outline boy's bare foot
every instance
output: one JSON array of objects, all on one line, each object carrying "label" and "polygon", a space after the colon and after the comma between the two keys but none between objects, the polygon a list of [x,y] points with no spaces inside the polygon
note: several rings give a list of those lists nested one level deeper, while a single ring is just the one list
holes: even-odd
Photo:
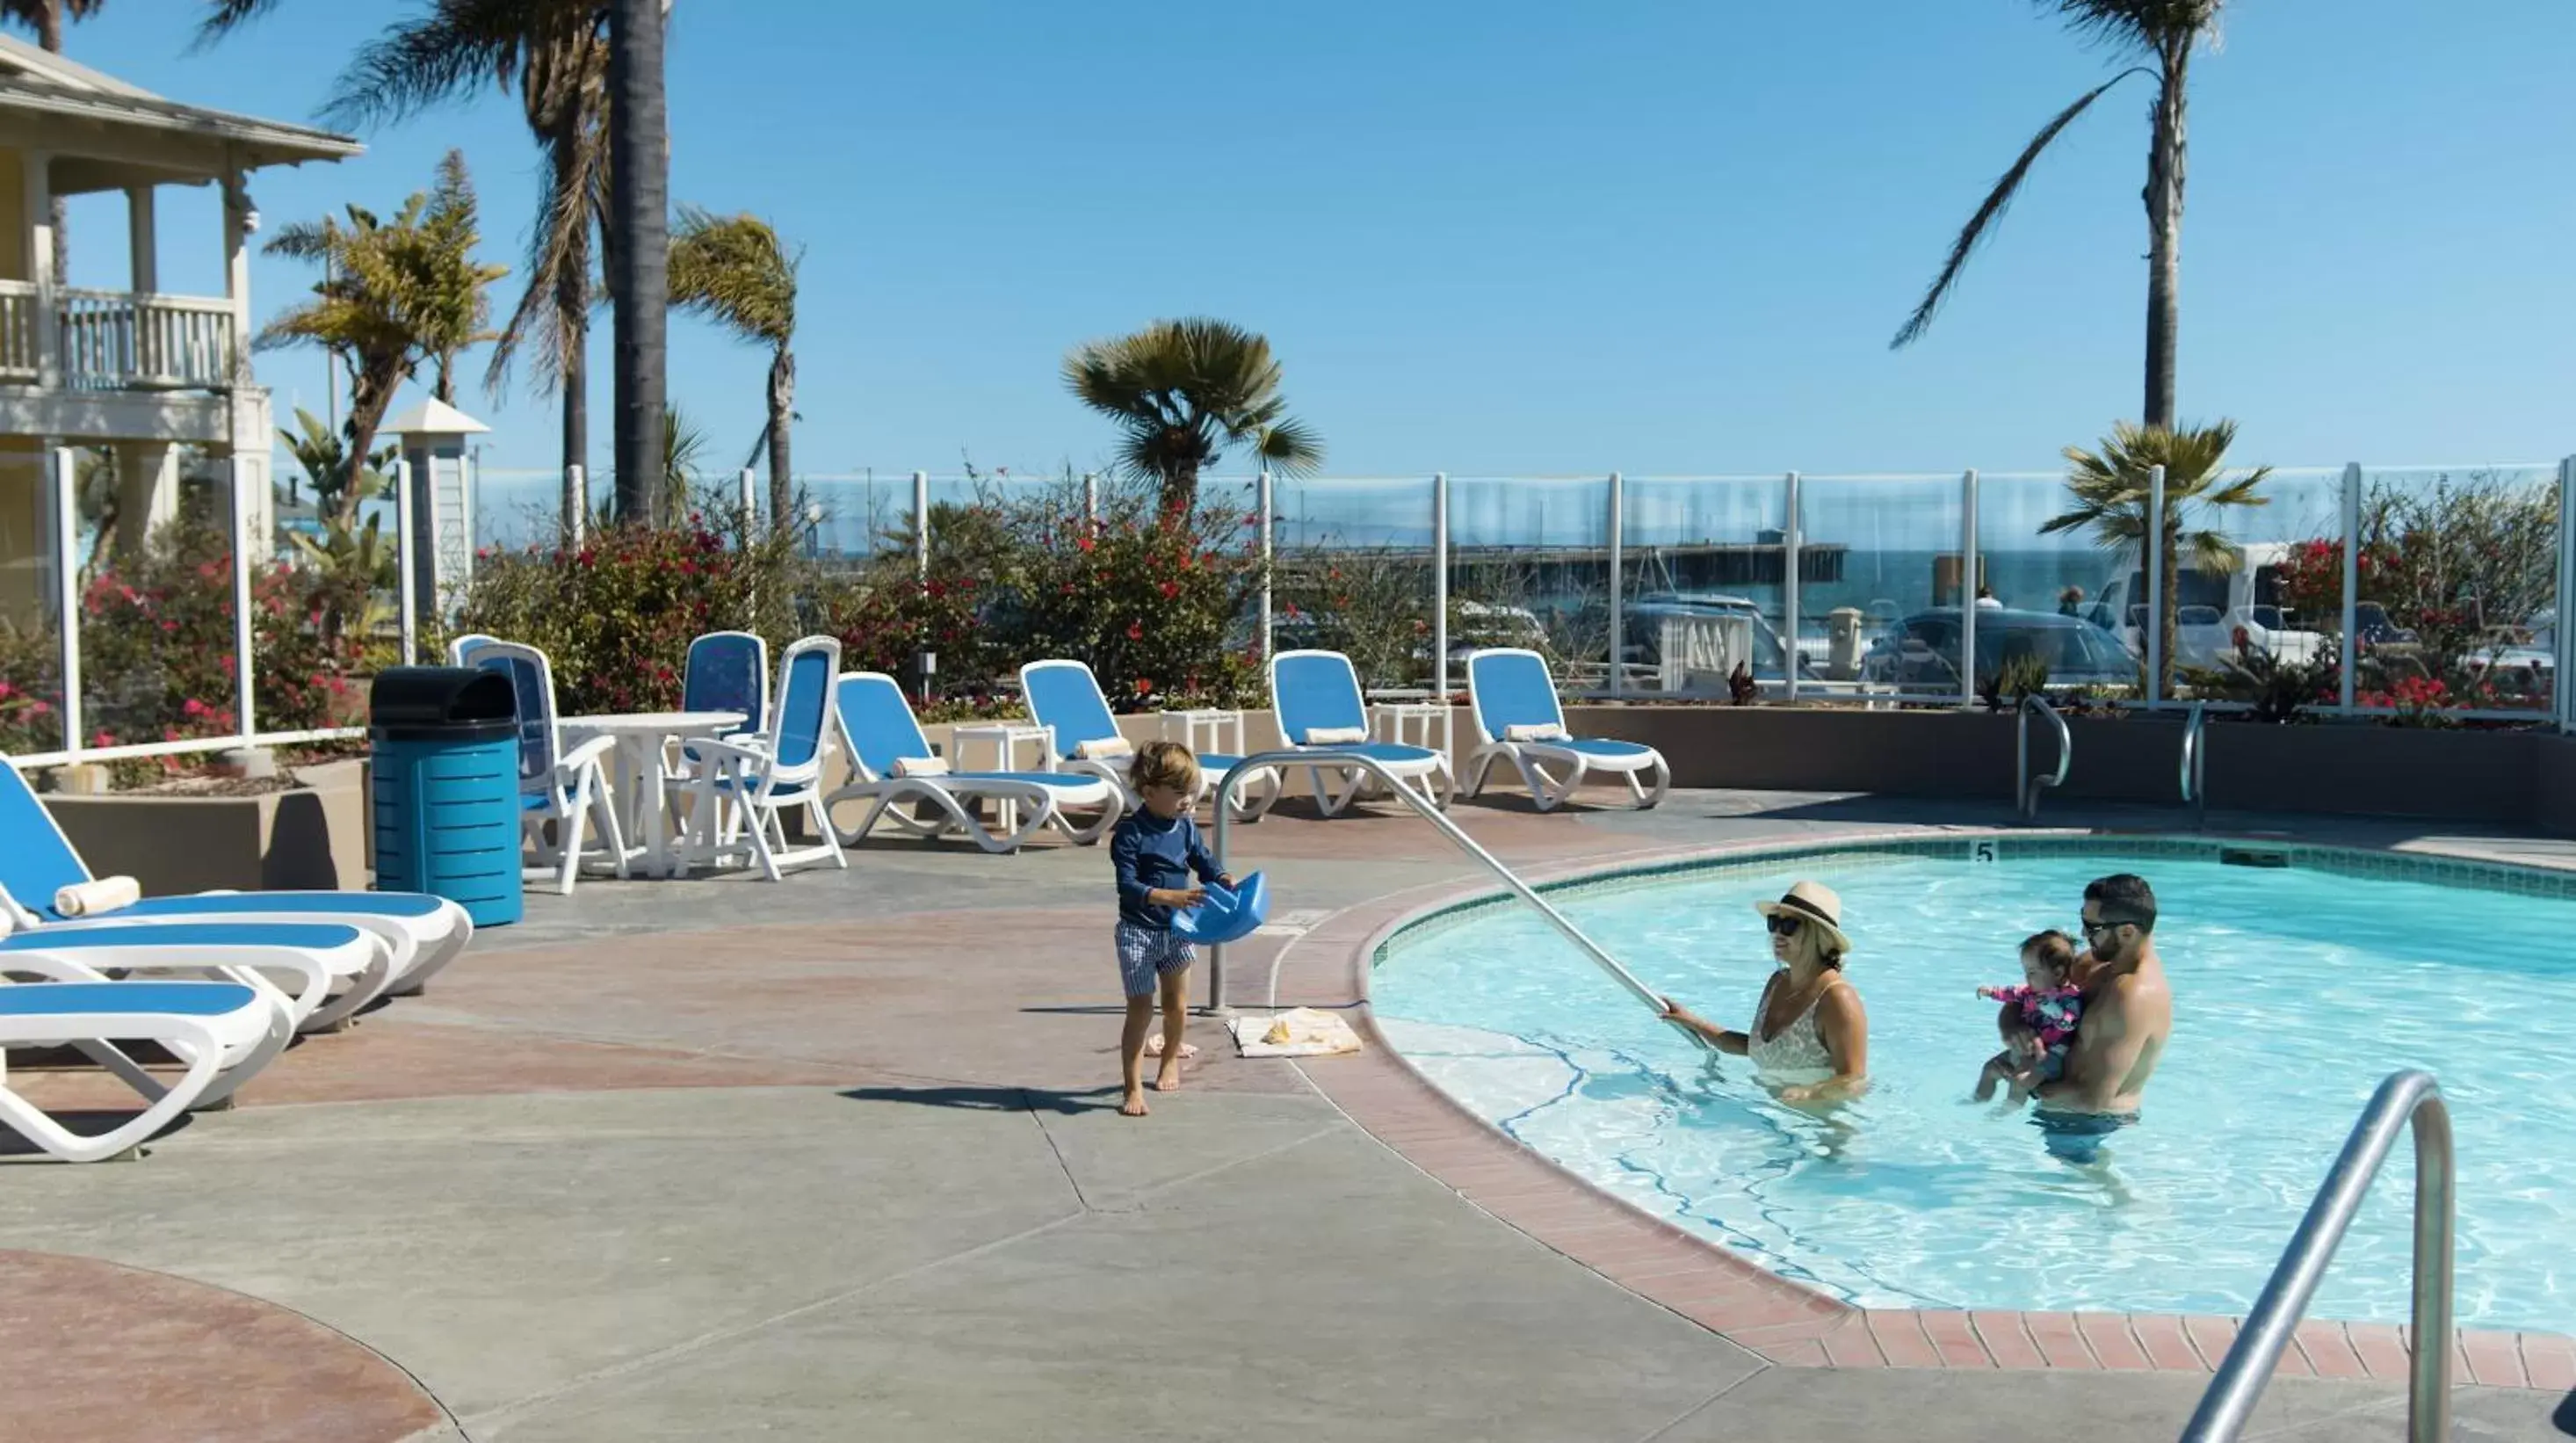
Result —
[{"label": "boy's bare foot", "polygon": [[1181,1088],[1181,1071],[1177,1059],[1166,1059],[1163,1065],[1158,1071],[1154,1086],[1154,1090],[1162,1092],[1174,1092]]},{"label": "boy's bare foot", "polygon": [[1149,1109],[1141,1090],[1124,1094],[1119,1111],[1122,1116],[1133,1117],[1143,1117],[1149,1115]]}]

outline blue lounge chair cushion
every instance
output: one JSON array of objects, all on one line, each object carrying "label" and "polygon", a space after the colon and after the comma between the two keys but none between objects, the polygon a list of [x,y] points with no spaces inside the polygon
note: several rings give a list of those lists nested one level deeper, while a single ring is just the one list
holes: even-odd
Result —
[{"label": "blue lounge chair cushion", "polygon": [[1559,749],[1597,757],[1633,757],[1651,755],[1654,749],[1643,744],[1620,740],[1597,738],[1577,738],[1565,740],[1553,740],[1529,744]]},{"label": "blue lounge chair cushion", "polygon": [[318,923],[210,922],[206,923],[141,923],[130,926],[96,925],[45,927],[0,938],[0,954],[13,950],[46,951],[142,946],[180,950],[190,947],[243,946],[320,951],[332,951],[363,939],[367,935],[350,926]]},{"label": "blue lounge chair cushion", "polygon": [[1094,677],[1087,667],[1077,664],[1034,664],[1023,669],[1024,696],[1033,717],[1040,725],[1052,728],[1059,758],[1073,759],[1084,742],[1113,739],[1122,735]]},{"label": "blue lounge chair cushion", "polygon": [[1471,691],[1480,728],[1492,739],[1504,739],[1510,726],[1564,727],[1563,717],[1552,679],[1542,658],[1523,651],[1500,650],[1476,653],[1470,660]]},{"label": "blue lounge chair cushion", "polygon": [[149,898],[106,915],[109,920],[126,917],[205,916],[211,918],[247,914],[312,914],[318,916],[356,915],[410,919],[438,916],[444,905],[440,898],[419,892],[257,892]]},{"label": "blue lounge chair cushion", "polygon": [[45,983],[0,986],[0,1016],[26,1017],[95,1014],[149,1014],[194,1017],[225,1016],[253,1003],[258,994],[245,985],[226,982],[137,982]]},{"label": "blue lounge chair cushion", "polygon": [[1404,744],[1371,742],[1355,744],[1338,744],[1327,747],[1315,747],[1311,750],[1349,752],[1367,756],[1382,763],[1394,765],[1426,762],[1434,759],[1437,754],[1428,749]]},{"label": "blue lounge chair cushion", "polygon": [[1266,922],[1268,907],[1266,875],[1258,872],[1242,879],[1235,890],[1212,884],[1204,888],[1206,900],[1200,907],[1175,910],[1171,926],[1173,934],[1197,945],[1216,945],[1230,943],[1248,935]]},{"label": "blue lounge chair cushion", "polygon": [[1045,772],[953,772],[912,779],[936,783],[1003,782],[1040,785],[1055,789],[1070,789],[1085,790],[1103,785],[1098,778],[1092,775]]}]

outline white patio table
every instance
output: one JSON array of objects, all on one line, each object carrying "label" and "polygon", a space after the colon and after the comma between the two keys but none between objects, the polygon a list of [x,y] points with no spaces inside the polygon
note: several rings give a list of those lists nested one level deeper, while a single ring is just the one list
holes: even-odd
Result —
[{"label": "white patio table", "polygon": [[725,711],[671,712],[565,716],[558,724],[573,739],[604,735],[616,738],[612,779],[629,840],[642,833],[642,853],[649,875],[668,878],[675,870],[675,853],[671,844],[667,799],[670,743],[701,739],[720,739],[742,731],[748,720],[743,713]]}]

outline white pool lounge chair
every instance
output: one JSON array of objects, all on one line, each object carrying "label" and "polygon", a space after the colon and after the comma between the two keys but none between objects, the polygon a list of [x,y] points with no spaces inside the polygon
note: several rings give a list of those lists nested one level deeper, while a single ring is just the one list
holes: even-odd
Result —
[{"label": "white pool lounge chair", "polygon": [[[0,972],[64,982],[107,980],[126,974],[200,976],[252,985],[276,992],[298,1032],[331,1031],[383,994],[391,977],[390,950],[379,936],[342,922],[310,919],[288,922],[173,919],[154,923],[41,925],[0,937]],[[293,985],[281,991],[268,973],[285,975]]]},{"label": "white pool lounge chair", "polygon": [[[1527,784],[1539,810],[1549,811],[1571,798],[1590,772],[1620,775],[1640,809],[1654,807],[1668,793],[1670,768],[1659,752],[1642,744],[1617,740],[1573,737],[1565,725],[1563,712],[1543,656],[1524,648],[1475,650],[1466,661],[1470,700],[1480,745],[1470,758],[1465,795],[1478,795],[1495,761],[1510,761]],[[1642,774],[1653,775],[1651,792],[1641,782]],[[1551,767],[1564,773],[1561,779],[1550,775]]]},{"label": "white pool lounge chair", "polygon": [[[574,747],[564,746],[548,656],[537,648],[517,643],[485,640],[471,652],[474,667],[508,676],[514,689],[519,730],[519,777],[522,836],[538,864],[522,869],[523,880],[553,883],[559,895],[570,895],[585,862],[606,866],[620,879],[627,877],[631,855],[625,843],[616,795],[603,766],[618,742],[614,735],[593,735]],[[591,830],[595,827],[600,843],[591,846]]]},{"label": "white pool lounge chair", "polygon": [[[884,673],[844,673],[836,684],[835,718],[849,752],[854,781],[825,798],[825,806],[862,799],[872,803],[858,827],[835,833],[845,845],[854,845],[885,819],[911,834],[932,839],[953,830],[965,833],[988,853],[1012,853],[1049,826],[1078,843],[1093,843],[1118,821],[1124,809],[1124,791],[1107,777],[1066,772],[947,772],[921,730],[899,683]],[[1005,831],[998,835],[983,824],[977,812],[988,801],[1003,813]],[[1098,808],[1098,816],[1087,824],[1075,822],[1067,813]],[[915,817],[910,809],[918,803],[935,813],[927,818]]]},{"label": "white pool lounge chair", "polygon": [[[1033,719],[1053,732],[1054,770],[1084,772],[1104,778],[1120,788],[1123,803],[1132,811],[1139,803],[1127,776],[1134,752],[1116,750],[1126,743],[1089,664],[1073,659],[1048,659],[1025,664],[1020,671],[1023,695]],[[1268,811],[1280,795],[1282,778],[1274,769],[1260,768],[1244,774],[1231,801],[1239,820],[1255,820]],[[1199,754],[1203,785],[1210,788],[1242,758],[1218,753]]]},{"label": "white pool lounge chair", "polygon": [[[0,1066],[0,1124],[19,1133],[47,1153],[69,1162],[98,1161],[124,1155],[159,1133],[185,1111],[223,1102],[285,1047],[294,1029],[273,991],[229,981],[98,981],[0,985],[0,1048],[69,1045],[93,1059],[147,1099],[143,1112],[105,1133],[76,1134],[8,1084],[5,1066]],[[117,1043],[155,1041],[184,1063],[184,1072],[171,1082],[153,1076]]]},{"label": "white pool lounge chair", "polygon": [[[758,733],[688,743],[699,766],[682,788],[689,804],[690,840],[685,852],[693,861],[719,863],[739,853],[757,864],[767,879],[777,882],[787,869],[823,863],[846,869],[849,861],[834,839],[821,793],[822,770],[829,753],[834,680],[841,648],[836,638],[814,636],[792,643],[783,654],[767,725]],[[789,843],[783,816],[790,810],[803,812],[821,841],[800,850]],[[720,815],[724,803],[733,804],[735,823],[725,826]]]},{"label": "white pool lounge chair", "polygon": [[[1279,727],[1288,746],[1302,750],[1356,752],[1373,758],[1402,784],[1413,783],[1432,805],[1445,809],[1455,788],[1447,755],[1432,749],[1370,740],[1369,715],[1355,669],[1343,653],[1320,650],[1292,650],[1279,653],[1269,663],[1269,683]],[[1372,779],[1368,773],[1349,766],[1308,767],[1310,785],[1325,816],[1333,816],[1346,809]],[[1340,774],[1345,784],[1337,794],[1325,785],[1324,772]]]},{"label": "white pool lounge chair", "polygon": [[454,901],[421,893],[356,891],[217,892],[147,898],[95,917],[67,918],[54,908],[62,889],[96,880],[47,809],[5,757],[0,757],[0,893],[15,899],[19,926],[27,928],[214,922],[263,923],[342,923],[379,937],[389,951],[391,974],[383,990],[394,995],[412,995],[463,952],[475,932],[469,915]]}]

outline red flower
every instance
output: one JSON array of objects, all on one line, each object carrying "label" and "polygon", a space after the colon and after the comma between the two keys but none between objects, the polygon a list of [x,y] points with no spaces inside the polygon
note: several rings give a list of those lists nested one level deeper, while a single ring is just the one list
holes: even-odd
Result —
[{"label": "red flower", "polygon": [[1177,583],[1170,581],[1164,581],[1159,588],[1162,595],[1167,599],[1172,599],[1179,596],[1181,588]]},{"label": "red flower", "polygon": [[1078,550],[1087,553],[1096,549],[1096,542],[1091,536],[1084,536],[1077,539],[1076,543]]},{"label": "red flower", "polygon": [[1143,629],[1140,622],[1133,622],[1127,630],[1127,638],[1132,641],[1140,641],[1143,636]]},{"label": "red flower", "polygon": [[1134,682],[1134,687],[1139,696],[1150,695],[1153,690],[1154,684],[1150,678],[1139,678]]}]

